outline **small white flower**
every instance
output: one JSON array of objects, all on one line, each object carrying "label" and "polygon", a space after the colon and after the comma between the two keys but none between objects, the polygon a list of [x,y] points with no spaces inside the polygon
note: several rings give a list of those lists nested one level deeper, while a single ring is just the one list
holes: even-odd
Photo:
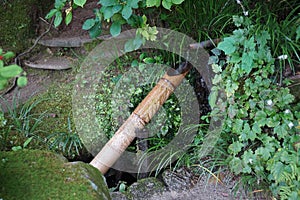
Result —
[{"label": "small white flower", "polygon": [[281,55],[277,57],[279,58],[277,59],[282,60],[286,60],[288,57],[288,55]]},{"label": "small white flower", "polygon": [[247,12],[249,11],[245,11],[244,14],[246,16],[248,16],[249,13]]},{"label": "small white flower", "polygon": [[253,159],[249,159],[249,163],[252,164],[253,163]]},{"label": "small white flower", "polygon": [[292,112],[288,109],[287,109],[283,112],[286,114],[288,114]]},{"label": "small white flower", "polygon": [[291,121],[288,125],[290,129],[294,126],[294,125]]},{"label": "small white flower", "polygon": [[267,102],[267,105],[271,106],[273,103],[273,101],[271,100],[267,100],[266,104]]}]

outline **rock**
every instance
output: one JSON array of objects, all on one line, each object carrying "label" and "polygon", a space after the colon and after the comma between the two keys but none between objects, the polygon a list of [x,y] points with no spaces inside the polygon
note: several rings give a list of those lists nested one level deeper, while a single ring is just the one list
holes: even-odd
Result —
[{"label": "rock", "polygon": [[16,199],[21,200],[36,199],[40,199],[81,200],[110,200],[111,198],[103,176],[97,169],[88,164],[80,162],[68,163],[65,158],[51,152],[36,150],[22,150],[14,152],[0,152],[0,199]]},{"label": "rock", "polygon": [[126,196],[126,194],[119,192],[112,192],[111,195],[112,199],[115,200],[127,200],[130,198]]},{"label": "rock", "polygon": [[162,174],[162,178],[164,182],[169,190],[179,191],[183,190],[187,190],[193,187],[193,181],[192,179],[193,175],[185,169],[183,168],[182,168],[175,172],[170,170],[165,170]]},{"label": "rock", "polygon": [[25,61],[24,64],[29,67],[34,68],[44,69],[61,70],[72,68],[73,65],[75,60],[67,57],[46,56],[43,56],[43,57],[29,61]]},{"label": "rock", "polygon": [[138,200],[143,200],[150,199],[153,195],[157,194],[158,195],[162,194],[166,189],[163,184],[162,182],[161,182],[157,179],[153,177],[148,177],[150,178],[141,179],[134,183],[130,186],[129,187],[125,193],[117,192],[113,192],[112,191],[111,196],[113,200],[133,200],[131,199]]},{"label": "rock", "polygon": [[66,38],[57,38],[45,39],[41,39],[38,43],[44,46],[51,47],[80,47],[84,45],[86,43],[91,42],[94,40],[92,39],[87,37],[83,37],[77,36],[76,37]]},{"label": "rock", "polygon": [[[97,39],[91,39],[88,35],[86,36],[79,36],[64,38],[58,38],[60,37],[55,38],[45,39],[41,39],[38,43],[41,45],[49,47],[66,47],[71,48],[78,47],[82,47],[84,44],[92,42]],[[109,35],[104,35],[97,38],[99,40],[105,40],[111,38],[111,36]]]}]

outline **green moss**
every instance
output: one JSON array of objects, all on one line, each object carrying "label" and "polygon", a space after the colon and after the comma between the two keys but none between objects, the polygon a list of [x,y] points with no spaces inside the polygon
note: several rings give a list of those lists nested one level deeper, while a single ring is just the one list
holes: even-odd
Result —
[{"label": "green moss", "polygon": [[20,200],[25,199],[37,199],[41,200],[46,199],[74,200],[78,199],[82,200],[99,199],[110,199],[108,190],[104,182],[104,180],[100,172],[91,166],[80,162],[76,163],[66,163],[66,160],[62,157],[49,152],[36,150],[21,150],[23,151],[11,152],[0,152],[0,199],[16,199]]},{"label": "green moss", "polygon": [[57,132],[63,132],[68,133],[68,117],[72,118],[72,99],[73,83],[59,83],[57,82],[50,86],[47,91],[40,94],[29,100],[33,102],[38,100],[43,99],[43,101],[37,105],[33,111],[36,113],[40,113],[47,112],[47,117],[43,119],[40,128],[45,137],[52,133]]},{"label": "green moss", "polygon": [[47,12],[54,1],[52,0],[41,1],[37,0],[7,0],[0,2],[0,25],[1,29],[0,34],[0,46],[6,51],[10,50],[19,53],[27,49],[30,45],[30,39],[33,38],[35,33],[37,29],[38,16],[43,16]]}]

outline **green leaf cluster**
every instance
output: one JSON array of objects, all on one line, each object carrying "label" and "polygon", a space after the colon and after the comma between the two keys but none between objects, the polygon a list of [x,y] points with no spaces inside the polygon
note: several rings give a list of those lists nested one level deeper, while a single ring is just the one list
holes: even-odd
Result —
[{"label": "green leaf cluster", "polygon": [[172,5],[176,5],[180,4],[185,0],[146,0],[146,3],[147,7],[154,7],[154,6],[158,7],[162,5],[164,8],[170,10],[172,6]]},{"label": "green leaf cluster", "polygon": [[[217,48],[223,51],[226,55],[226,61],[214,58],[215,62],[212,66],[216,74],[213,80],[214,85],[210,96],[210,106],[216,110],[210,114],[213,116],[221,113],[226,105],[227,115],[225,122],[223,141],[227,141],[227,150],[228,154],[227,161],[230,168],[235,174],[247,177],[251,174],[255,179],[269,184],[273,195],[282,199],[300,199],[300,164],[299,160],[300,156],[300,149],[294,145],[300,143],[300,135],[296,133],[297,117],[292,105],[294,98],[287,87],[280,86],[272,80],[275,70],[274,61],[268,45],[270,37],[267,31],[257,31],[252,25],[250,19],[236,16],[234,22],[238,28],[229,36],[219,43]],[[217,103],[217,95],[219,90],[224,90],[227,102]]]},{"label": "green leaf cluster", "polygon": [[[107,22],[111,23],[110,28],[110,34],[115,37],[119,35],[122,29],[122,25],[127,24],[135,28],[139,28],[137,31],[137,35],[135,39],[130,40],[125,46],[125,50],[128,51],[136,50],[138,48],[147,40],[155,40],[157,32],[156,27],[150,27],[147,23],[147,17],[138,15],[134,11],[137,9],[148,7],[158,7],[162,5],[166,9],[170,10],[172,5],[176,5],[180,4],[185,0],[145,0],[147,1],[139,0],[129,0],[125,1],[121,0],[99,0],[99,4],[101,5],[101,8],[95,8],[94,11],[95,17],[86,20],[81,28],[88,31],[91,38],[95,38],[99,36],[102,32],[102,23],[106,21]],[[55,27],[59,26],[62,22],[65,14],[65,23],[68,25],[72,20],[72,10],[79,6],[82,7],[86,4],[86,0],[74,0],[74,3],[70,0],[55,0],[54,8],[46,15],[46,19],[54,18],[54,25]]]},{"label": "green leaf cluster", "polygon": [[73,2],[70,0],[55,0],[54,7],[54,8],[49,11],[45,18],[48,19],[54,17],[54,26],[57,27],[63,22],[64,16],[65,18],[65,24],[67,25],[71,23],[73,16],[73,9],[77,8],[78,6],[82,7],[86,4],[86,0],[74,0]]},{"label": "green leaf cluster", "polygon": [[9,80],[12,78],[19,76],[18,80],[17,81],[18,86],[22,87],[26,85],[27,84],[27,80],[25,76],[20,76],[23,71],[23,70],[20,66],[13,64],[6,66],[5,65],[5,61],[7,61],[14,57],[14,53],[13,52],[9,52],[3,53],[3,51],[4,50],[0,49],[0,90],[4,89],[7,85]]}]

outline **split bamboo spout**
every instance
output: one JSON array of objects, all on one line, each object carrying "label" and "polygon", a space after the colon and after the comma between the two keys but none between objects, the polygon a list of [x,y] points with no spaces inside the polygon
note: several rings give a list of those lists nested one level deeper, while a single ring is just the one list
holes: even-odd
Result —
[{"label": "split bamboo spout", "polygon": [[150,92],[136,108],[130,116],[107,143],[91,162],[90,164],[98,169],[104,174],[108,171],[119,158],[135,138],[138,134],[151,119],[177,87],[183,80],[185,76],[189,71],[192,65],[186,62],[181,64],[177,70],[171,69],[165,73],[165,75],[160,79],[156,85]]}]

